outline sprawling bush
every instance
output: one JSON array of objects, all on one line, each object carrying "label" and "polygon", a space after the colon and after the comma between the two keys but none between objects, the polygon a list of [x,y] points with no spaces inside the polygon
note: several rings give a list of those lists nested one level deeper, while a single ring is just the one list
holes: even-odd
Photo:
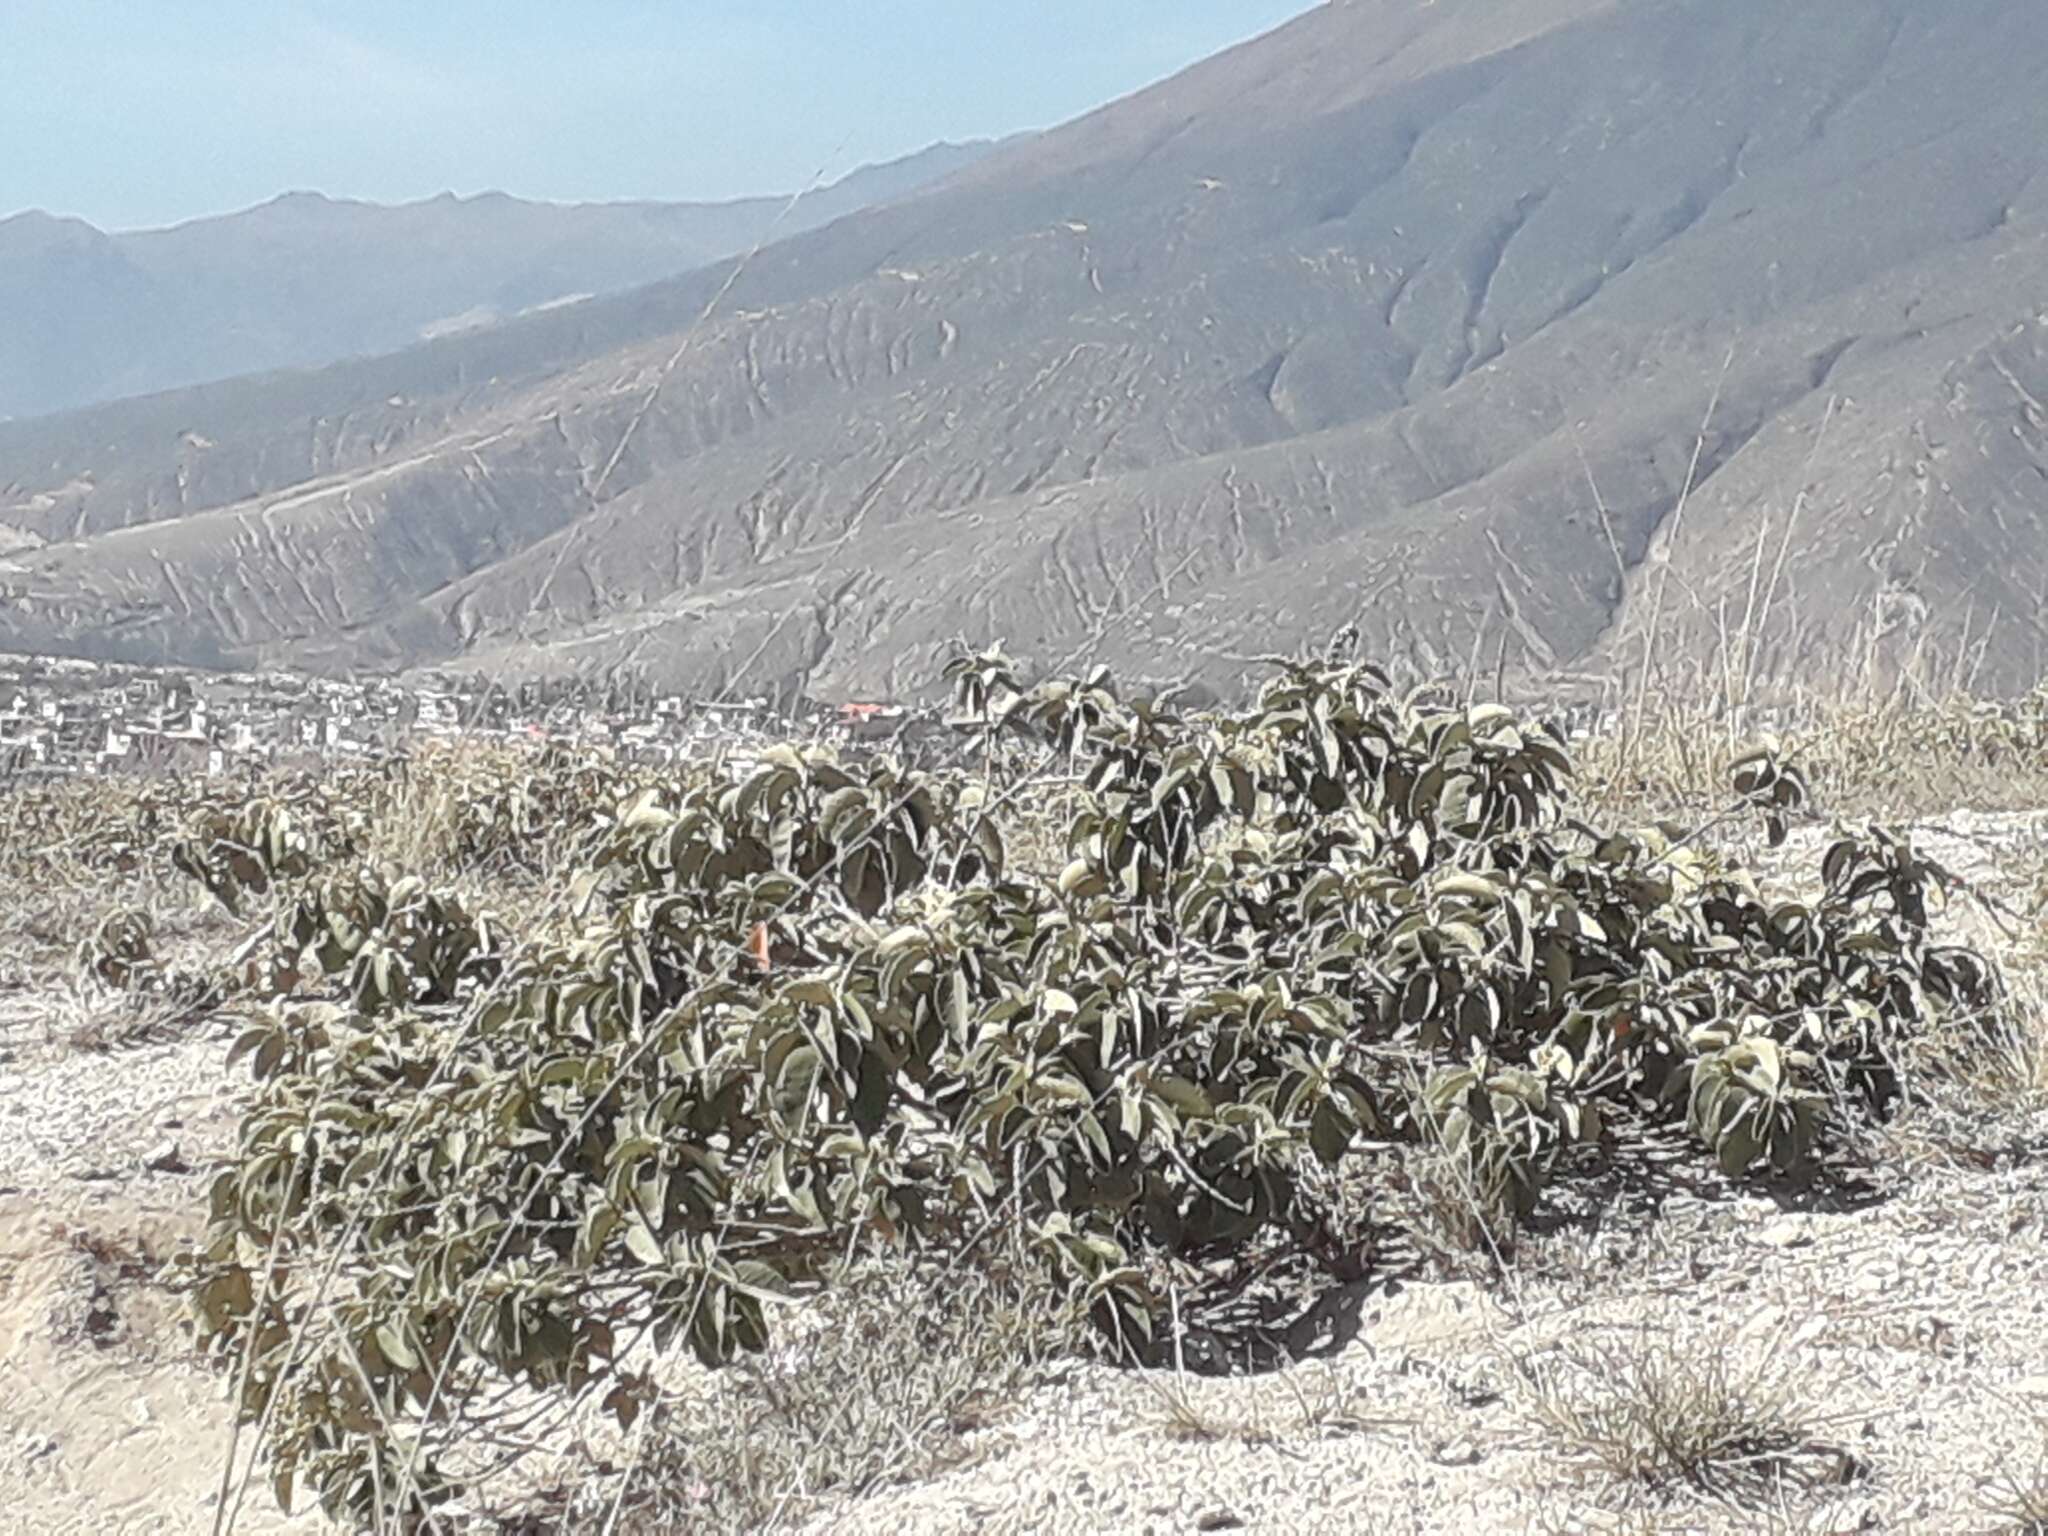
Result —
[{"label": "sprawling bush", "polygon": [[[275,886],[285,999],[242,1043],[257,1074],[237,1164],[214,1183],[209,1238],[187,1267],[202,1340],[238,1370],[240,1413],[262,1424],[279,1494],[308,1485],[337,1516],[422,1518],[460,1484],[461,1433],[500,1388],[593,1397],[629,1425],[655,1392],[627,1355],[643,1337],[718,1365],[769,1343],[775,1303],[819,1287],[849,1247],[871,1241],[956,1259],[998,1230],[1023,1242],[1091,1313],[1110,1352],[1151,1356],[1168,1307],[1256,1250],[1356,1269],[1327,1175],[1361,1147],[1422,1143],[1459,1162],[1479,1191],[1529,1213],[1565,1159],[1648,1117],[1686,1126],[1729,1175],[1805,1165],[1842,1113],[1882,1113],[1898,1095],[1896,1048],[1941,1012],[1985,1008],[1994,982],[1982,960],[1929,939],[1927,895],[1943,876],[1903,839],[1868,831],[1832,845],[1814,903],[1775,902],[1680,829],[1598,827],[1577,816],[1562,743],[1503,709],[1398,697],[1376,670],[1328,659],[1287,663],[1243,712],[1194,714],[1119,695],[1102,675],[1022,689],[999,651],[953,669],[966,711],[992,738],[977,773],[933,775],[779,746],[742,774],[620,789],[600,774],[548,813],[582,812],[577,929],[510,943],[499,923],[419,878],[391,878],[303,848],[272,808],[190,843],[181,862],[218,891]],[[1035,784],[997,775],[997,736],[1076,776],[1062,869],[1013,869],[1003,829]],[[1778,821],[1800,806],[1799,775],[1767,752],[1739,764],[1735,804]]]}]

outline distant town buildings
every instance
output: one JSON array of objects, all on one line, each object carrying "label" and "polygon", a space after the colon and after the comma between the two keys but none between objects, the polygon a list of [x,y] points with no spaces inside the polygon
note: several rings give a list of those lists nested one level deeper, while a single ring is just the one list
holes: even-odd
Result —
[{"label": "distant town buildings", "polygon": [[934,715],[902,705],[870,701],[776,715],[766,700],[700,700],[635,688],[575,682],[502,684],[480,677],[351,682],[278,673],[232,674],[174,672],[72,659],[0,655],[0,779],[120,773],[219,774],[285,762],[369,757],[401,750],[408,741],[436,736],[599,745],[640,761],[671,762],[736,744],[807,736],[840,743],[874,743],[945,735]]}]

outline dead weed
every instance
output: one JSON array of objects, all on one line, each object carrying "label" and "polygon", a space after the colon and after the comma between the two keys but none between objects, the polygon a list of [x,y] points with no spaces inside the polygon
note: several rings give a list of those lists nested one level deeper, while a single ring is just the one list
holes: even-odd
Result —
[{"label": "dead weed", "polygon": [[1691,1338],[1634,1329],[1612,1339],[1575,1341],[1531,1358],[1507,1361],[1520,1384],[1526,1410],[1564,1468],[1632,1496],[1663,1502],[1688,1493],[1745,1509],[1770,1508],[1788,1495],[1855,1480],[1866,1471],[1855,1456],[1823,1437],[1828,1419],[1781,1363],[1744,1361],[1736,1340],[1712,1334]]},{"label": "dead weed", "polygon": [[792,1342],[705,1377],[663,1401],[653,1415],[621,1532],[766,1532],[797,1525],[829,1499],[855,1497],[883,1483],[923,1476],[972,1457],[971,1432],[995,1424],[1019,1392],[1051,1362],[1074,1352],[1077,1320],[1047,1291],[1031,1281],[960,1268],[944,1274],[906,1261],[879,1260],[855,1266],[819,1296],[793,1331]]}]

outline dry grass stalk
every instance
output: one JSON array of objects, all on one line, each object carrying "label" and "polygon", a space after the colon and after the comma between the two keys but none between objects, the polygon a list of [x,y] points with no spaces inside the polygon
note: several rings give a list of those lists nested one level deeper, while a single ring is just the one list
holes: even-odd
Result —
[{"label": "dry grass stalk", "polygon": [[1078,1321],[1021,1270],[998,1275],[958,1268],[944,1274],[900,1260],[878,1260],[853,1266],[806,1309],[789,1342],[720,1372],[699,1375],[687,1388],[666,1397],[652,1416],[618,1530],[636,1536],[665,1532],[755,1532],[791,1528],[836,1499],[852,1498],[882,1484],[929,1474],[975,1455],[967,1435],[992,1424],[1045,1367],[1077,1347]]},{"label": "dry grass stalk", "polygon": [[1746,1363],[1740,1342],[1723,1336],[1680,1338],[1633,1331],[1615,1340],[1581,1340],[1532,1359],[1509,1359],[1510,1370],[1523,1384],[1526,1408],[1565,1467],[1630,1495],[1661,1501],[1690,1494],[1741,1508],[1766,1508],[1791,1494],[1852,1480],[1862,1470],[1851,1454],[1821,1438],[1827,1420],[1791,1379],[1788,1368],[1767,1358]]},{"label": "dry grass stalk", "polygon": [[1997,1523],[1995,1529],[2002,1536],[2048,1536],[2048,1467],[2028,1477],[2003,1478],[1995,1482],[1982,1501],[1985,1515]]},{"label": "dry grass stalk", "polygon": [[1998,1536],[2048,1536],[2048,1414],[2014,1404],[2017,1413],[2029,1420],[2040,1449],[2026,1467],[2003,1466],[1978,1494],[1977,1512],[1994,1523],[1991,1528]]},{"label": "dry grass stalk", "polygon": [[1162,1428],[1174,1439],[1204,1442],[1235,1442],[1250,1445],[1282,1445],[1302,1439],[1351,1435],[1400,1426],[1409,1422],[1371,1413],[1363,1402],[1364,1389],[1328,1362],[1289,1369],[1274,1375],[1285,1401],[1272,1403],[1270,1393],[1246,1389],[1242,1381],[1233,1382],[1232,1390],[1207,1393],[1183,1370],[1141,1374],[1136,1378],[1162,1411]]}]

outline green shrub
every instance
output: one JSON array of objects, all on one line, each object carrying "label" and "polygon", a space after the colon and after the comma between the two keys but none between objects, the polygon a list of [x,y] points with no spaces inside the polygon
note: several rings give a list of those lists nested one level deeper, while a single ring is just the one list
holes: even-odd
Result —
[{"label": "green shrub", "polygon": [[[341,1518],[416,1521],[458,1489],[460,1439],[498,1385],[597,1398],[625,1424],[653,1401],[646,1379],[619,1366],[632,1341],[685,1342],[709,1366],[765,1348],[778,1302],[816,1292],[857,1241],[957,1255],[997,1231],[1019,1237],[1119,1354],[1156,1359],[1166,1295],[1197,1296],[1221,1263],[1277,1247],[1340,1262],[1329,1171],[1364,1144],[1425,1143],[1526,1215],[1572,1149],[1600,1145],[1617,1110],[1687,1125],[1730,1175],[1809,1161],[1837,1112],[1884,1111],[1899,1091],[1892,1053],[1939,1012],[1988,1004],[1989,968],[1928,938],[1925,892],[1941,872],[1887,834],[1844,837],[1827,853],[1818,903],[1772,903],[1677,830],[1597,827],[1574,815],[1571,762],[1557,737],[1500,709],[1397,697],[1375,669],[1322,660],[1286,664],[1246,711],[1182,716],[1160,701],[1120,699],[1101,676],[1021,691],[995,651],[954,670],[969,715],[1080,770],[1060,872],[1011,870],[1001,824],[1029,780],[996,790],[992,749],[972,781],[780,746],[738,780],[659,783],[605,806],[606,779],[588,785],[577,932],[508,945],[489,921],[421,883],[313,871],[274,812],[187,850],[183,864],[216,888],[289,878],[300,893],[282,930],[301,994],[245,1042],[258,1075],[238,1162],[213,1185],[210,1236],[187,1270],[202,1341],[241,1370],[240,1413],[261,1423],[280,1495],[304,1484]],[[1779,818],[1800,799],[1798,773],[1767,752],[1738,766],[1737,805]]]}]

